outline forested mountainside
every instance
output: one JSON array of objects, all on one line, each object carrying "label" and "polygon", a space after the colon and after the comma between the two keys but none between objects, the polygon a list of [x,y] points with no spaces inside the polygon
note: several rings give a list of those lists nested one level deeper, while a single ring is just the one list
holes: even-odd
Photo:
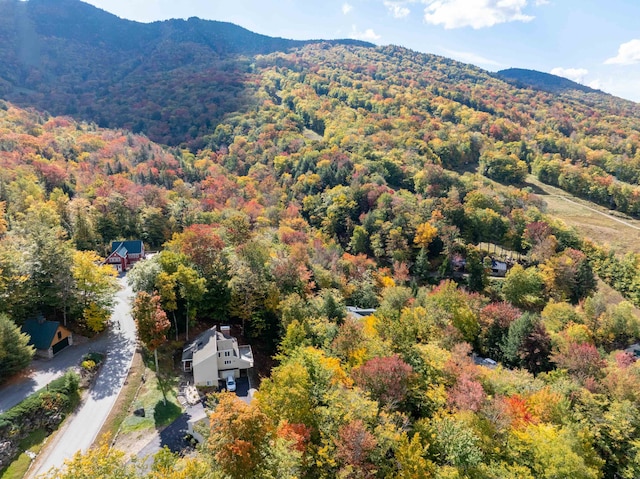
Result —
[{"label": "forested mountainside", "polygon": [[[185,323],[242,322],[250,339],[277,352],[279,364],[262,383],[257,399],[249,408],[227,396],[219,397],[207,447],[195,458],[184,460],[163,455],[151,477],[305,477],[549,477],[545,471],[565,470],[559,477],[633,477],[639,469],[634,450],[640,427],[639,370],[631,355],[617,350],[640,338],[640,320],[629,302],[613,302],[595,288],[593,269],[638,302],[640,257],[617,258],[544,213],[544,203],[529,191],[493,183],[477,175],[447,170],[439,158],[413,147],[410,136],[403,147],[393,123],[369,130],[361,112],[345,105],[326,116],[324,138],[304,125],[321,130],[314,122],[269,94],[278,80],[273,71],[272,81],[258,87],[262,109],[228,118],[211,140],[212,147],[198,152],[164,148],[130,132],[107,130],[3,103],[0,109],[0,200],[4,219],[0,233],[0,320],[18,323],[39,310],[51,318],[67,315],[70,327],[85,332],[105,328],[109,281],[105,272],[95,273],[95,257],[83,250],[108,251],[109,240],[141,237],[149,247],[163,246],[162,252],[129,272],[137,292],[150,295],[174,320],[167,337],[185,329]],[[117,451],[97,450],[57,477],[76,477],[79,471],[104,477],[140,477]],[[526,256],[524,265],[514,265],[504,280],[488,278],[491,259],[473,245],[491,241]],[[360,321],[344,315],[345,303],[377,308],[376,314]],[[473,363],[471,350],[505,365],[493,370]],[[310,98],[313,89],[293,81],[295,98]],[[170,357],[178,343],[161,343],[161,353]],[[466,261],[465,278],[451,271]],[[339,123],[344,134],[331,141]]]},{"label": "forested mountainside", "polygon": [[[204,148],[216,149],[234,142],[234,136],[225,136],[231,118],[265,111],[265,94],[277,106],[284,105],[297,120],[332,144],[362,129],[375,142],[387,135],[391,141],[380,150],[385,155],[397,145],[437,159],[447,168],[467,167],[481,162],[481,170],[492,178],[510,183],[521,181],[528,168],[542,180],[607,207],[636,216],[640,213],[638,150],[640,115],[638,105],[602,93],[567,90],[557,94],[516,87],[478,68],[443,58],[394,47],[376,47],[347,40],[331,43],[296,42],[257,35],[232,25],[195,19],[144,24],[123,20],[76,0],[30,1],[4,0],[0,17],[0,93],[6,99],[55,114],[68,114],[103,125],[144,133],[155,142],[188,147],[194,153]],[[262,53],[301,46],[293,52]],[[348,112],[355,120],[337,116],[336,112]]]},{"label": "forested mountainside", "polygon": [[[338,477],[533,478],[634,478],[640,474],[640,366],[625,348],[640,338],[640,255],[619,256],[545,213],[545,204],[524,182],[530,170],[542,180],[631,215],[640,214],[640,121],[635,104],[601,94],[548,93],[514,86],[478,68],[397,47],[310,43],[288,51],[248,51],[220,54],[217,62],[199,59],[198,42],[175,42],[149,52],[164,58],[116,79],[111,59],[88,58],[103,51],[90,38],[122,28],[148,28],[80,6],[92,24],[89,36],[67,39],[30,20],[12,34],[3,14],[0,49],[49,32],[36,57],[18,56],[12,72],[30,72],[21,80],[6,80],[6,98],[46,108],[49,112],[0,101],[0,348],[3,374],[21,368],[31,356],[15,326],[40,312],[86,334],[105,328],[114,277],[99,265],[114,240],[139,238],[159,253],[127,273],[134,288],[162,327],[150,337],[168,362],[182,345],[187,323],[200,329],[215,323],[241,324],[254,347],[274,356],[276,362],[249,407],[226,394],[217,396],[206,443],[196,456],[182,459],[162,453],[152,471],[140,472],[117,450],[97,449],[78,459],[63,477],[322,478]],[[73,14],[77,2],[0,2],[9,13],[47,11],[51,15]],[[65,103],[77,105],[73,114],[95,119],[94,123],[51,114]],[[376,308],[375,314],[359,319],[345,314],[345,305]],[[598,276],[628,299],[622,302],[598,286]],[[503,264],[510,267],[504,278],[489,276]],[[121,129],[100,128],[100,115]],[[151,24],[165,28],[192,22]],[[137,59],[134,48],[121,58]]]}]

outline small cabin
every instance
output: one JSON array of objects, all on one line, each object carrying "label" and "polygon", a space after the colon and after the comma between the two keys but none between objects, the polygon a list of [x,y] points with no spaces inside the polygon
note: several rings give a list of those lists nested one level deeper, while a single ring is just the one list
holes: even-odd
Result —
[{"label": "small cabin", "polygon": [[29,344],[33,345],[39,355],[47,358],[51,358],[68,346],[73,344],[72,333],[57,321],[47,321],[41,315],[38,318],[26,320],[21,330],[30,337]]}]

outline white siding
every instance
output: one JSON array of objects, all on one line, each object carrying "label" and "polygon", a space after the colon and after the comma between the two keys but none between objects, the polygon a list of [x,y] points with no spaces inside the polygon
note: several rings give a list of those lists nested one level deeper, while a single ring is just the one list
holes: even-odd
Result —
[{"label": "white siding", "polygon": [[200,386],[218,386],[218,363],[216,355],[213,355],[208,358],[203,360],[193,367],[194,381],[195,385]]}]

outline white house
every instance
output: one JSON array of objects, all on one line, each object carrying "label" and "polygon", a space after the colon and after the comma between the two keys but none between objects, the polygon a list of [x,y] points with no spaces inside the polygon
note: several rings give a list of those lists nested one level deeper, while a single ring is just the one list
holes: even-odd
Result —
[{"label": "white house", "polygon": [[185,372],[193,372],[195,386],[218,386],[219,380],[226,379],[230,374],[235,378],[240,378],[240,371],[253,367],[254,363],[251,346],[238,346],[237,338],[230,336],[230,326],[221,326],[219,331],[214,327],[199,335],[191,344],[184,348],[182,356],[183,368]]}]

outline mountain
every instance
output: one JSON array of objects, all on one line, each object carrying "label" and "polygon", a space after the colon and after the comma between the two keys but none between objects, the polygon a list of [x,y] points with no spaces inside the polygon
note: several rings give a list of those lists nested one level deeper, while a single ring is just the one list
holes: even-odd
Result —
[{"label": "mountain", "polygon": [[[549,84],[566,85],[555,93],[514,83],[472,65],[395,46],[380,46],[346,40],[301,42],[261,36],[230,24],[193,19],[144,24],[123,20],[76,0],[4,0],[0,5],[0,75],[3,79],[0,95],[14,103],[94,122],[98,125],[143,133],[157,143],[188,148],[193,153],[206,150],[225,157],[230,172],[246,176],[258,161],[270,164],[276,155],[296,153],[298,142],[316,141],[340,149],[346,156],[375,162],[383,179],[393,187],[416,189],[407,157],[431,158],[445,168],[460,171],[474,168],[499,182],[520,184],[530,170],[541,180],[618,211],[640,217],[640,105],[601,92],[574,90],[568,80],[540,75]],[[269,151],[259,136],[273,124],[277,138],[286,130],[296,139]],[[351,173],[343,171],[329,182],[334,186],[346,181]]]},{"label": "mountain", "polygon": [[125,20],[77,0],[0,0],[0,95],[17,104],[36,107],[54,114],[66,114],[93,121],[104,127],[124,127],[137,132],[142,130],[152,138],[166,144],[192,143],[228,112],[244,108],[252,102],[252,87],[245,84],[252,67],[251,57],[276,51],[285,51],[313,43],[339,44],[372,47],[369,43],[353,40],[320,40],[296,41],[256,34],[233,24],[192,18],[188,20],[171,20],[146,24]]},{"label": "mountain", "polygon": [[534,70],[512,68],[499,71],[495,73],[496,77],[502,79],[519,88],[531,88],[559,95],[567,99],[571,98],[587,104],[605,109],[610,109],[620,114],[638,116],[640,111],[640,106],[635,102],[623,99],[604,92],[573,81],[563,77]]}]

